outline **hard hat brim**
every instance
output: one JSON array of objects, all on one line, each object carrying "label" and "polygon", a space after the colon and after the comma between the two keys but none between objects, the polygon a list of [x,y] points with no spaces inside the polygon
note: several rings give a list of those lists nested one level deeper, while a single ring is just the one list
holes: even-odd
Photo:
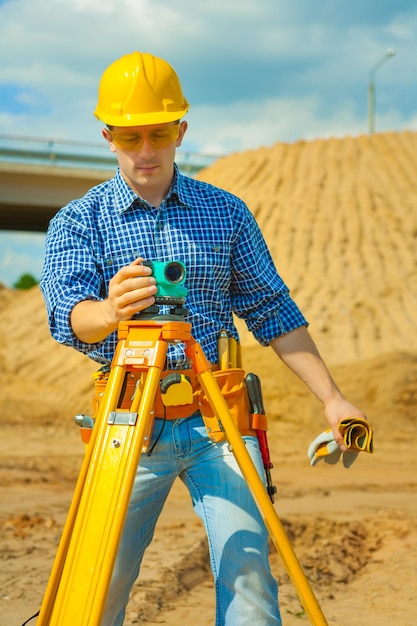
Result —
[{"label": "hard hat brim", "polygon": [[128,114],[112,116],[101,112],[98,106],[94,113],[95,117],[106,125],[122,127],[139,126],[162,124],[180,120],[188,111],[188,106],[182,110],[173,112],[158,112],[135,114]]}]

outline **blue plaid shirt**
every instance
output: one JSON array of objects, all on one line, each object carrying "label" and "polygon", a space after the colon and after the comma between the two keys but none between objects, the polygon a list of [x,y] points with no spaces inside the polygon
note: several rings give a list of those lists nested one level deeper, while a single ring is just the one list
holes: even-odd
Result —
[{"label": "blue plaid shirt", "polygon": [[[186,318],[192,325],[192,335],[201,345],[207,358],[213,363],[218,362],[217,339],[221,328],[238,339],[232,313],[244,319],[249,329],[262,345],[268,345],[272,339],[307,323],[277,272],[257,223],[243,201],[226,191],[182,175],[175,165],[175,175],[169,192],[158,209],[139,198],[123,179],[119,170],[112,179],[93,188],[82,198],[71,202],[59,211],[51,221],[47,234],[45,259],[40,286],[47,306],[50,329],[55,340],[87,354],[95,361],[105,364],[111,362],[117,342],[117,334],[113,333],[98,344],[83,343],[74,335],[70,323],[70,312],[79,301],[106,299],[109,280],[118,270],[138,257],[156,261],[178,260],[185,264],[187,272],[186,285],[188,292],[185,305],[189,312]],[[183,345],[169,345],[168,368],[187,368]]]}]

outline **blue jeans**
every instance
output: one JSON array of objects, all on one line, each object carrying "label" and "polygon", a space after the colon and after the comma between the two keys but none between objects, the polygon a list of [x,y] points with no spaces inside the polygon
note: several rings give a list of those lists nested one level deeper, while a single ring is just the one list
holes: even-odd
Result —
[{"label": "blue jeans", "polygon": [[[133,489],[126,521],[107,600],[102,626],[122,626],[130,591],[138,575],[143,555],[153,536],[156,523],[175,479],[179,476],[189,490],[194,509],[204,524],[207,534],[216,594],[216,626],[281,626],[277,595],[277,584],[270,571],[268,559],[268,534],[253,498],[226,442],[214,444],[209,439],[201,417],[198,413],[189,418],[166,421],[160,438],[150,456],[142,454]],[[263,465],[256,437],[245,437],[247,448],[260,474],[263,475]],[[163,424],[162,420],[156,419],[152,439],[158,436]],[[195,607],[195,623],[198,623],[198,607]]]}]

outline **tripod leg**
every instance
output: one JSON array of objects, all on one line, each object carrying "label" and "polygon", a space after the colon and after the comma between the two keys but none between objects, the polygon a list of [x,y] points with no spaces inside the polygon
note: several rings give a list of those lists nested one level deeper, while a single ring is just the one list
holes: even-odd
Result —
[{"label": "tripod leg", "polygon": [[[99,626],[101,621],[116,555],[122,532],[133,483],[161,372],[158,366],[149,367],[140,400],[138,413],[114,410],[120,393],[120,385],[125,371],[123,367],[115,366],[110,375],[103,408],[93,432],[91,457],[76,496],[70,523],[65,535],[65,540],[55,572],[57,580],[53,580],[41,611],[37,626]],[[161,353],[159,360],[164,363],[167,346],[161,341],[158,348]]]},{"label": "tripod leg", "polygon": [[223,426],[227,440],[245,479],[250,489],[273,542],[283,561],[284,565],[310,621],[315,626],[326,626],[327,622],[295,553],[283,526],[270,499],[263,483],[247,450],[243,439],[232,417],[215,379],[210,369],[202,369],[197,366],[199,370],[198,376],[203,390],[213,410]]},{"label": "tripod leg", "polygon": [[[93,430],[91,439],[89,444],[86,448],[85,455],[64,527],[43,600],[38,621],[36,626],[48,626],[50,623],[50,618],[54,605],[69,547],[73,534],[74,526],[77,516],[94,449],[98,428]],[[101,418],[115,408],[118,396],[122,386],[124,374],[123,368],[119,368],[111,373],[108,387],[103,401],[103,405],[97,419],[97,427],[100,422]]]}]

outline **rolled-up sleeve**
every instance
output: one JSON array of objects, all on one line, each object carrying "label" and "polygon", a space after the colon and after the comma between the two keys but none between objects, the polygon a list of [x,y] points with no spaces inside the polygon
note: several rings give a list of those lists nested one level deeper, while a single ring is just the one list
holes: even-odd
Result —
[{"label": "rolled-up sleeve", "polygon": [[271,315],[259,319],[257,324],[252,327],[252,332],[261,345],[268,346],[271,341],[277,337],[288,333],[301,326],[308,326],[308,323],[304,316],[295,302],[291,297],[288,291],[281,293],[281,302]]}]

